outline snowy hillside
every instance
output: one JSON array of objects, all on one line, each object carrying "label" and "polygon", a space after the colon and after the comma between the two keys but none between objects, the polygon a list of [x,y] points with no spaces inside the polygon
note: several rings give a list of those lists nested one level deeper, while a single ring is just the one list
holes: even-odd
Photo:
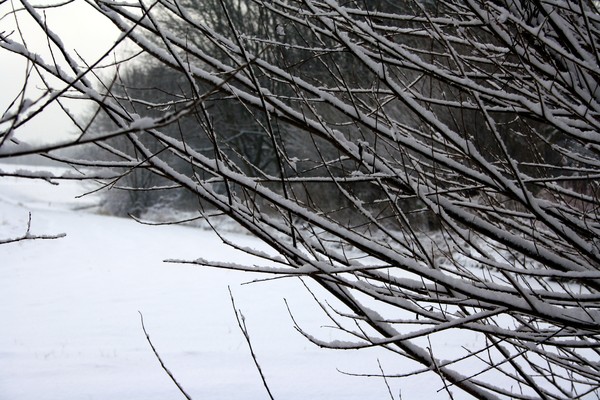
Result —
[{"label": "snowy hillside", "polygon": [[[284,301],[287,300],[298,323],[311,332],[326,339],[336,338],[336,331],[321,327],[328,322],[298,279],[285,279],[242,285],[261,276],[164,263],[169,258],[251,262],[246,255],[225,246],[214,233],[201,229],[177,226],[147,227],[130,220],[96,215],[82,211],[96,200],[93,196],[77,200],[75,196],[86,191],[81,183],[68,182],[55,186],[40,180],[21,180],[0,177],[0,239],[14,238],[24,233],[29,211],[32,215],[32,234],[67,234],[63,239],[16,242],[0,246],[0,316],[3,322],[0,331],[0,399],[21,400],[117,399],[140,400],[184,398],[161,368],[144,337],[138,312],[143,313],[148,333],[167,365],[190,395],[196,399],[267,399],[266,394],[235,319],[228,291],[230,285],[238,307],[243,311],[258,357],[276,399],[384,399],[390,396],[383,378],[348,377],[337,370],[355,373],[379,373],[378,358],[387,373],[405,372],[400,359],[379,351],[329,351],[317,348],[295,331]],[[391,380],[393,398],[447,398],[440,381],[428,375],[406,380]],[[230,238],[245,246],[261,249],[261,244],[242,234],[231,234]],[[459,345],[448,340],[444,350],[453,353]]]}]

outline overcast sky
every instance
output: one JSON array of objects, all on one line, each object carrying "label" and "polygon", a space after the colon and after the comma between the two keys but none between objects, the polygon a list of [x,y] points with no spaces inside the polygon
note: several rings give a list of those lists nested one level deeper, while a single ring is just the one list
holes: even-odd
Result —
[{"label": "overcast sky", "polygon": [[[119,33],[114,27],[82,0],[75,1],[59,8],[45,10],[48,26],[58,34],[69,51],[75,50],[89,62],[93,62],[111,46],[117,38]],[[49,55],[42,31],[28,15],[25,11],[12,13],[12,7],[21,7],[21,2],[14,0],[13,2],[0,0],[0,31],[5,34],[13,32],[11,37],[15,40],[20,36],[16,29],[15,14],[28,48],[44,55]],[[44,114],[37,117],[20,131],[19,138],[29,141],[54,141],[66,133],[75,131],[70,122],[58,107],[45,110]],[[0,49],[0,113],[4,113],[7,107],[23,87],[26,63],[20,58],[3,49]],[[40,93],[32,84],[27,97],[33,98]],[[81,105],[70,104],[69,108],[81,113]],[[38,0],[35,4],[57,3],[57,1],[42,1]]]}]

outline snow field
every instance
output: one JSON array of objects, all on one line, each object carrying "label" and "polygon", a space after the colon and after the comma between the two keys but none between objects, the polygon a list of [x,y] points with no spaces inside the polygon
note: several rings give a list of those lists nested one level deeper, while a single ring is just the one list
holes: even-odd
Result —
[{"label": "snow field", "polygon": [[[21,180],[0,177],[0,239],[13,238],[25,232],[28,214],[32,213],[32,234],[66,233],[66,237],[54,240],[23,241],[0,246],[0,316],[4,322],[0,334],[0,399],[20,400],[119,399],[179,399],[184,398],[161,368],[144,337],[138,311],[143,314],[148,333],[167,366],[193,399],[268,399],[236,321],[229,296],[228,286],[245,317],[254,349],[276,399],[379,399],[390,398],[382,378],[363,378],[344,375],[339,370],[356,373],[378,373],[378,359],[387,373],[407,372],[409,367],[402,359],[376,349],[360,351],[334,351],[317,348],[295,331],[284,301],[287,300],[298,323],[312,334],[326,340],[338,339],[339,332],[323,327],[329,323],[298,279],[281,279],[244,285],[250,281],[267,276],[166,263],[164,258],[195,259],[199,257],[227,262],[251,262],[250,257],[225,246],[213,232],[182,226],[144,226],[129,220],[97,215],[74,210],[94,203],[95,198],[72,199],[83,190],[80,183],[67,182],[54,186],[39,180]],[[408,380],[389,381],[394,398],[445,398],[439,379],[427,375]],[[228,236],[241,245],[268,251],[262,244],[250,237],[233,233]],[[446,337],[438,346],[451,353],[458,350],[459,344]]]}]

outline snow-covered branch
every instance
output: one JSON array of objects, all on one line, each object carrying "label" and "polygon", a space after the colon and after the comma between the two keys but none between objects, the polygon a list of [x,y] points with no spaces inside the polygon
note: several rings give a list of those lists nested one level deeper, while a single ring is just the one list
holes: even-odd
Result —
[{"label": "snow-covered branch", "polygon": [[[449,391],[457,388],[478,398],[573,398],[599,391],[600,381],[597,353],[600,324],[600,52],[600,20],[596,2],[568,0],[457,0],[344,3],[333,0],[208,0],[200,4],[194,0],[118,2],[89,0],[90,6],[122,32],[114,48],[129,40],[145,66],[134,58],[120,58],[112,79],[99,79],[101,60],[81,65],[28,2],[22,9],[44,29],[49,44],[65,63],[37,54],[9,34],[2,33],[0,47],[26,59],[50,87],[33,102],[19,95],[0,120],[0,158],[86,145],[87,152],[77,158],[51,153],[51,157],[84,166],[90,178],[107,180],[106,187],[126,188],[138,203],[168,201],[204,216],[223,214],[272,247],[277,256],[257,253],[231,242],[234,248],[264,259],[264,265],[230,264],[204,258],[168,261],[294,277],[303,276],[319,285],[345,309],[336,311],[318,299],[334,326],[351,340],[324,340],[309,332],[302,333],[319,346],[338,348],[382,347],[418,363],[422,369],[440,377]],[[68,97],[96,105],[88,123],[79,123],[76,139],[51,145],[29,145],[19,141],[18,130],[50,104]],[[469,331],[483,340],[455,360],[438,360],[429,340],[452,330]],[[468,376],[461,373],[461,362],[477,362],[481,372]],[[76,179],[80,176],[40,176],[21,171],[21,177]],[[511,385],[496,385],[498,374],[508,379]],[[94,172],[93,167],[112,169],[110,173]]]}]

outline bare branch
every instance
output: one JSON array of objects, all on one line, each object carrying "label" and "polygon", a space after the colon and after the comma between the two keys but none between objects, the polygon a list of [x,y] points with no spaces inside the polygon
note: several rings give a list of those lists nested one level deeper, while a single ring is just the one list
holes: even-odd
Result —
[{"label": "bare branch", "polygon": [[173,382],[186,399],[190,400],[192,399],[186,392],[180,384],[179,384],[174,376],[164,363],[158,352],[154,346],[145,327],[144,323],[143,314],[139,311],[140,316],[140,320],[145,337],[153,352],[159,362],[161,367]]}]

